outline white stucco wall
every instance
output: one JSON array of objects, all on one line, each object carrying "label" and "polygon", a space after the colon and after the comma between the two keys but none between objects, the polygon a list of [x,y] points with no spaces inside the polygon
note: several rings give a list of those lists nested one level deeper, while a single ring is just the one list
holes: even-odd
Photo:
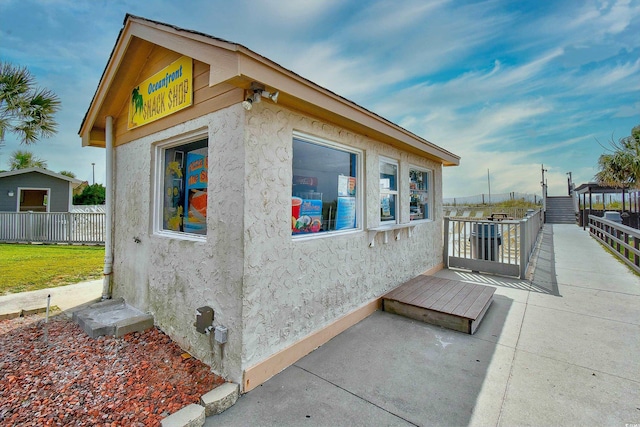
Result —
[{"label": "white stucco wall", "polygon": [[[239,104],[116,148],[116,167],[114,247],[114,297],[123,296],[128,303],[153,314],[156,324],[184,349],[210,365],[218,373],[233,381],[241,382],[242,324],[242,306],[243,236],[242,201],[244,177],[243,129],[244,111]],[[190,241],[154,235],[152,226],[154,190],[154,144],[163,142],[202,128],[209,139],[209,159],[208,216],[206,241]],[[212,346],[208,336],[198,333],[194,326],[196,309],[203,306],[213,307],[215,314],[214,324],[227,326],[229,333],[223,356],[217,343]]]},{"label": "white stucco wall", "polygon": [[[114,296],[123,296],[127,302],[154,315],[156,324],[184,348],[230,380],[241,383],[243,371],[315,331],[442,261],[441,165],[309,117],[304,117],[265,100],[246,113],[239,104],[116,148],[116,174],[114,244]],[[363,150],[365,208],[364,230],[340,235],[293,239],[291,233],[292,134],[294,130]],[[154,191],[154,145],[202,128],[209,137],[209,171],[207,236],[205,241],[190,241],[154,235],[152,226]],[[423,222],[415,227],[411,239],[404,228],[399,241],[390,238],[386,245],[378,234],[374,247],[369,247],[369,235],[365,228],[379,226],[379,159],[380,155],[400,161],[400,222],[408,222],[409,200],[409,164],[433,169],[434,221]],[[215,311],[215,324],[227,326],[229,334],[223,357],[218,345],[212,346],[207,336],[198,333],[194,327],[196,307],[211,306]]]},{"label": "white stucco wall", "polygon": [[[243,345],[243,368],[247,369],[271,355],[350,312],[418,274],[442,262],[441,165],[308,117],[303,117],[271,103],[263,102],[255,106],[247,115],[245,139],[246,148],[245,229],[245,249]],[[290,226],[292,181],[292,134],[294,130],[364,150],[365,186],[365,228],[379,226],[379,155],[400,161],[401,222],[408,222],[409,202],[409,163],[434,170],[435,221],[422,223],[415,227],[413,237],[409,238],[406,229],[401,232],[401,240],[390,239],[387,244],[382,244],[382,236],[378,235],[374,247],[369,247],[368,231],[300,240],[292,239]]]}]

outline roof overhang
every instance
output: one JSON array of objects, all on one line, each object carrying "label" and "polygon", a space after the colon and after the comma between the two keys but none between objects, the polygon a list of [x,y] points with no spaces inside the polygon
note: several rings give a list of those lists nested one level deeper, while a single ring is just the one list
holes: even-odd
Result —
[{"label": "roof overhang", "polygon": [[30,167],[32,168],[19,169],[0,173],[0,178],[26,174],[31,173],[38,173],[56,178],[70,182],[74,187],[74,188],[83,183],[83,181],[78,179],[54,172],[47,169],[35,167]]},{"label": "roof overhang", "polygon": [[278,104],[338,125],[380,141],[429,158],[446,166],[459,165],[460,157],[426,140],[366,109],[304,78],[243,46],[206,35],[127,14],[124,24],[79,132],[83,146],[105,147],[105,121],[107,116],[117,117],[130,93],[131,89],[142,77],[133,72],[141,58],[146,58],[157,45],[209,65],[209,87],[224,83],[248,90],[254,80],[280,92]]},{"label": "roof overhang", "polygon": [[[599,194],[622,193],[623,189],[622,187],[616,187],[602,186],[597,183],[585,183],[575,188],[574,191],[578,194],[598,193]],[[624,191],[629,191],[629,188],[624,188]]]}]

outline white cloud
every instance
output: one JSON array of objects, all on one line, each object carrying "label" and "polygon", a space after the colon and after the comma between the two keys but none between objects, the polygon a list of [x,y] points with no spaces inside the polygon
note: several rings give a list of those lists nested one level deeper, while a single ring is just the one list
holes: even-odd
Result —
[{"label": "white cloud", "polygon": [[[445,169],[445,196],[477,194],[486,190],[486,168],[491,170],[492,192],[539,191],[540,163],[549,169],[548,179],[561,187],[567,171],[573,169],[575,181],[591,180],[600,148],[595,141],[628,135],[632,126],[639,123],[640,53],[640,2],[632,1],[550,2],[541,7],[534,0],[517,7],[505,0],[471,2],[411,0],[401,3],[386,1],[296,1],[272,0],[224,2],[194,1],[189,8],[173,1],[137,2],[130,0],[103,2],[4,0],[0,18],[0,58],[13,57],[37,71],[38,82],[55,90],[64,101],[60,134],[36,147],[54,170],[77,168],[81,179],[90,176],[92,160],[97,162],[96,175],[100,177],[100,149],[81,149],[77,132],[127,12],[241,43],[287,68],[394,121],[433,142],[462,156],[461,167]],[[0,169],[4,160],[8,147],[0,152]]]},{"label": "white cloud", "polygon": [[627,92],[631,90],[636,90],[640,89],[640,58],[633,62],[628,62],[623,64],[607,65],[597,68],[580,78],[583,80],[580,89],[585,90],[591,90],[595,88],[607,88],[613,92]]},{"label": "white cloud", "polygon": [[635,1],[627,0],[618,0],[611,3],[601,1],[589,2],[584,5],[576,18],[569,22],[568,26],[573,29],[580,28],[587,28],[599,36],[610,34],[614,35],[622,32],[627,29],[633,19],[640,15],[640,6]]},{"label": "white cloud", "polygon": [[291,1],[275,0],[260,0],[249,2],[249,7],[247,13],[256,15],[251,17],[258,21],[275,25],[290,25],[291,22],[306,22],[320,19],[331,12],[340,2],[337,0],[325,0],[321,1],[313,0],[295,0]]}]

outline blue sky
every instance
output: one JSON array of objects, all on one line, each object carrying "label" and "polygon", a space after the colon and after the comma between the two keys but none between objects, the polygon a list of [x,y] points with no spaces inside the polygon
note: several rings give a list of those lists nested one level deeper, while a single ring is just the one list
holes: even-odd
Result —
[{"label": "blue sky", "polygon": [[[210,34],[242,45],[375,112],[462,157],[460,167],[444,168],[444,197],[475,195],[488,192],[487,174],[490,170],[492,193],[523,192],[540,194],[541,164],[545,165],[550,195],[565,193],[567,172],[572,171],[574,183],[590,182],[597,171],[597,160],[608,140],[630,135],[632,127],[640,124],[640,0],[600,1],[513,1],[505,0],[471,1],[451,0],[421,1],[305,0],[164,1],[0,0],[0,59],[28,67],[40,84],[59,94],[63,107],[58,116],[59,134],[29,148],[55,171],[70,170],[91,183],[93,161],[97,182],[104,182],[104,150],[82,147],[77,133],[127,13]],[[9,154],[21,146],[9,137],[0,152],[0,169],[7,169]]]}]

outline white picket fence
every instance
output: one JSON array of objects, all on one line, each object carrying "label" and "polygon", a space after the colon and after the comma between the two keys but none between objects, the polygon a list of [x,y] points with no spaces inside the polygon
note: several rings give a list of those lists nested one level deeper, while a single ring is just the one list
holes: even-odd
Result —
[{"label": "white picket fence", "polygon": [[51,212],[47,213],[33,212],[0,212],[0,242],[49,243],[90,244],[104,244],[105,237],[105,222],[106,214],[102,212]]},{"label": "white picket fence", "polygon": [[105,213],[106,211],[105,205],[73,205],[70,211],[70,212],[75,213]]}]

